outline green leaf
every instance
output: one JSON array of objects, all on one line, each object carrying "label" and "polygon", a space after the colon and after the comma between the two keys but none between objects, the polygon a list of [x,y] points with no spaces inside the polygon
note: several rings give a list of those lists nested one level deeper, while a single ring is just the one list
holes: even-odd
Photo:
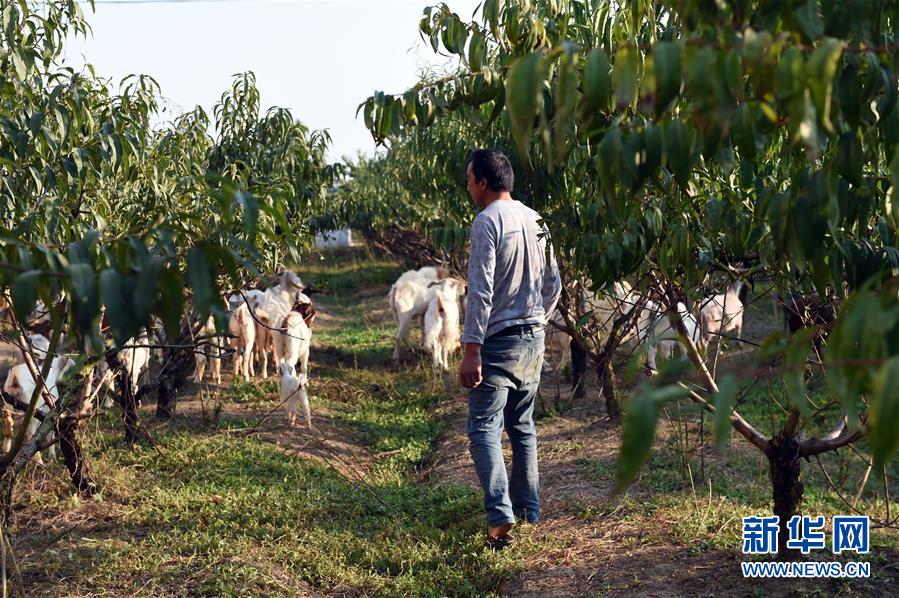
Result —
[{"label": "green leaf", "polygon": [[498,89],[498,93],[493,102],[493,108],[487,123],[486,126],[489,127],[500,116],[505,105],[505,86],[500,86]]},{"label": "green leaf", "polygon": [[180,272],[176,269],[169,267],[162,271],[159,281],[159,297],[155,309],[163,321],[168,338],[173,339],[177,337],[180,331],[181,316],[184,308],[184,285]]},{"label": "green leaf", "polygon": [[718,383],[718,391],[713,398],[713,403],[715,408],[714,417],[714,427],[717,451],[723,451],[731,435],[731,413],[736,400],[738,388],[737,381],[733,375],[729,374],[723,377]]},{"label": "green leaf", "polygon": [[506,86],[506,102],[512,127],[513,138],[522,156],[527,156],[529,141],[534,122],[542,102],[542,87],[545,77],[546,66],[542,52],[535,52],[518,60],[511,66]]},{"label": "green leaf", "polygon": [[804,78],[806,66],[803,54],[798,48],[791,46],[783,51],[776,67],[775,76],[776,81],[775,94],[778,99],[785,100],[795,97],[800,94],[804,93]]},{"label": "green leaf", "polygon": [[657,388],[646,387],[624,406],[625,413],[622,446],[619,454],[616,487],[616,493],[624,490],[631,484],[649,455],[655,436],[655,431],[661,405],[666,402],[678,399],[688,395],[687,390],[678,385],[670,385]]},{"label": "green leaf", "polygon": [[874,383],[874,387],[870,400],[868,419],[868,441],[873,458],[875,466],[879,467],[887,463],[899,448],[899,395],[896,391],[899,386],[899,356],[890,358],[882,367]]},{"label": "green leaf", "polygon": [[647,177],[654,172],[660,166],[663,153],[663,142],[661,129],[652,123],[648,123],[643,133],[643,143],[646,154],[645,160],[641,168],[643,177]]},{"label": "green leaf", "polygon": [[140,271],[137,278],[133,299],[134,318],[146,325],[149,321],[151,310],[156,302],[158,291],[160,275],[163,267],[163,260],[157,256],[153,256],[146,261]]},{"label": "green leaf", "polygon": [[861,95],[861,85],[858,74],[858,60],[856,55],[848,55],[843,66],[838,84],[838,94],[840,105],[840,110],[850,127],[854,129],[858,127],[860,123],[861,105],[862,100]]},{"label": "green leaf", "polygon": [[885,208],[887,218],[891,220],[891,223],[894,227],[899,226],[899,150],[897,150],[889,167],[890,175],[890,186],[885,196]]},{"label": "green leaf", "polygon": [[676,96],[680,93],[682,74],[681,48],[679,44],[674,42],[664,41],[656,45],[653,57],[653,64],[656,83],[655,109],[657,117],[664,113]]},{"label": "green leaf", "polygon": [[877,69],[881,72],[884,82],[884,95],[878,103],[878,110],[881,120],[891,114],[896,105],[899,95],[892,70],[888,67],[880,67]]},{"label": "green leaf", "polygon": [[659,412],[658,405],[650,393],[641,393],[626,403],[622,445],[619,455],[617,473],[616,492],[624,491],[632,482],[649,455],[654,438]]},{"label": "green leaf", "polygon": [[13,305],[13,311],[19,323],[23,325],[26,323],[28,317],[34,310],[36,305],[38,293],[38,285],[41,273],[39,270],[29,270],[18,275],[12,284],[11,293]]},{"label": "green leaf", "polygon": [[68,269],[72,283],[72,304],[76,328],[83,332],[88,331],[99,316],[99,298],[97,290],[97,282],[95,272],[89,263],[71,263]]},{"label": "green leaf", "polygon": [[554,136],[555,152],[555,163],[561,165],[566,153],[567,143],[565,136],[570,117],[574,109],[577,98],[577,79],[571,64],[568,60],[564,60],[559,68],[556,84]]},{"label": "green leaf", "polygon": [[823,32],[823,22],[818,12],[818,0],[806,0],[806,2],[797,8],[794,12],[795,17],[800,29],[807,41],[812,41],[819,37]]},{"label": "green leaf", "polygon": [[468,62],[470,70],[474,72],[480,71],[483,65],[483,61],[486,55],[486,41],[482,34],[477,29],[473,30],[468,49]]},{"label": "green leaf", "polygon": [[72,158],[76,169],[76,173],[80,174],[84,168],[84,163],[83,156],[80,150],[76,148],[73,152]]},{"label": "green leaf", "polygon": [[29,70],[25,59],[19,51],[14,50],[10,52],[17,77],[22,81],[27,80]]},{"label": "green leaf", "polygon": [[807,183],[805,188],[795,203],[792,221],[796,229],[796,233],[791,240],[793,244],[792,255],[799,265],[806,259],[812,259],[820,254],[823,249],[823,241],[827,231],[827,221],[830,214],[831,206],[829,195],[829,187],[823,174],[819,173],[814,174]]},{"label": "green leaf", "polygon": [[838,168],[838,172],[854,185],[861,185],[863,181],[863,174],[864,158],[862,145],[855,133],[846,131],[841,135],[838,144],[837,162]]},{"label": "green leaf", "polygon": [[636,48],[629,46],[624,46],[617,51],[612,74],[612,83],[614,88],[616,104],[619,111],[634,105],[637,97],[638,89],[639,54]]},{"label": "green leaf", "polygon": [[244,229],[247,234],[255,236],[260,207],[260,204],[252,194],[239,191],[234,192],[236,202],[243,207],[244,213]]},{"label": "green leaf", "polygon": [[621,164],[623,152],[623,146],[621,129],[616,127],[607,132],[600,143],[599,152],[599,168],[602,182],[609,193],[614,192],[614,189],[621,176]]},{"label": "green leaf", "polygon": [[593,48],[588,55],[584,71],[584,77],[583,84],[585,101],[585,117],[598,110],[608,110],[611,93],[611,66],[607,56],[601,48]]},{"label": "green leaf", "polygon": [[872,291],[861,290],[853,293],[841,308],[834,327],[830,332],[825,350],[826,361],[832,365],[826,369],[826,374],[847,416],[850,426],[859,425],[858,409],[861,397],[870,392],[871,368],[862,364],[867,360],[878,360],[884,357],[883,331],[892,329],[898,319],[895,309],[884,310],[879,299]]},{"label": "green leaf", "polygon": [[199,247],[194,247],[189,251],[187,259],[187,277],[193,296],[194,304],[199,314],[201,320],[206,319],[210,313],[210,307],[215,295],[214,276],[210,262],[205,251]]},{"label": "green leaf", "polygon": [[121,274],[113,267],[100,272],[100,290],[102,301],[106,308],[106,317],[109,322],[117,346],[121,347],[130,339],[138,334],[140,323],[133,317],[131,300],[133,280],[129,277]]},{"label": "green leaf", "polygon": [[485,24],[489,25],[494,32],[499,21],[499,14],[500,12],[498,0],[485,0],[482,9],[482,14]]},{"label": "green leaf", "polygon": [[668,163],[679,185],[686,185],[693,162],[693,147],[695,140],[695,131],[680,120],[674,120],[665,123],[662,129],[663,140]]},{"label": "green leaf", "polygon": [[813,102],[822,126],[829,133],[833,133],[833,126],[830,119],[831,104],[833,81],[842,51],[842,44],[839,40],[832,38],[825,38],[812,54],[807,64],[808,84]]}]

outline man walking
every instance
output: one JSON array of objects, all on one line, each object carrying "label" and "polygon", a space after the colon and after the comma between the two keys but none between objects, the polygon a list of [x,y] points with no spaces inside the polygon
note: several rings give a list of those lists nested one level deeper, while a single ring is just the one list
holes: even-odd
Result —
[{"label": "man walking", "polygon": [[[467,170],[467,187],[473,202],[482,210],[472,224],[467,303],[463,335],[464,355],[460,368],[461,384],[469,389],[468,433],[471,452],[483,491],[488,521],[487,545],[499,550],[513,541],[509,533],[517,517],[534,524],[539,520],[539,490],[535,426],[533,420],[534,399],[538,389],[544,349],[544,328],[558,301],[561,285],[558,268],[545,228],[539,225],[540,215],[512,197],[514,178],[510,161],[503,153],[480,148],[470,154]],[[508,479],[501,444],[503,428],[509,436],[513,454],[511,483]]]}]

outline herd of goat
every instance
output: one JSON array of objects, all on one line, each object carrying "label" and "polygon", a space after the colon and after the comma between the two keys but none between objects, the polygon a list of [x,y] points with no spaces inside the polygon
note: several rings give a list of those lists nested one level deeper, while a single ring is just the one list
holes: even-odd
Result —
[{"label": "herd of goat", "polygon": [[[398,360],[413,322],[419,318],[422,328],[422,347],[432,355],[434,369],[446,371],[449,366],[449,357],[460,345],[460,324],[464,316],[466,281],[451,276],[449,270],[429,266],[405,272],[392,286],[388,295],[388,302],[397,324],[397,331],[393,359]],[[605,292],[582,292],[580,313],[587,314],[594,324],[590,329],[601,343],[611,334],[614,322],[619,319],[629,323],[618,337],[621,343],[633,342],[643,346],[646,366],[655,371],[658,357],[671,358],[679,348],[683,350],[683,339],[675,330],[673,323],[663,307],[622,281],[614,284]],[[729,335],[742,342],[748,283],[739,279],[730,283],[722,293],[710,295],[701,301],[695,313],[683,303],[677,303],[677,311],[688,336],[701,352]],[[790,333],[809,325],[819,328],[815,341],[820,350],[820,341],[835,316],[838,301],[833,297],[821,298],[817,293],[805,294],[792,292],[782,295],[771,295],[784,313],[784,320]],[[576,343],[568,333],[570,325],[563,316],[561,308],[557,308],[549,320],[546,335],[546,367],[559,372],[571,356],[571,347]]]},{"label": "herd of goat", "polygon": [[[313,427],[307,389],[309,381],[308,365],[315,308],[310,296],[319,290],[304,285],[296,273],[286,270],[275,275],[267,288],[241,289],[222,300],[228,317],[227,335],[217,332],[212,315],[199,329],[194,382],[201,383],[209,370],[216,385],[221,383],[221,362],[231,354],[235,377],[268,379],[270,362],[280,379],[280,396],[286,407],[288,424],[295,427],[300,403],[307,428]],[[452,353],[459,349],[467,283],[441,267],[428,266],[403,273],[389,290],[388,304],[398,327],[392,359],[398,360],[413,323],[420,320],[422,347],[431,355],[434,370],[446,374]],[[655,370],[657,357],[670,358],[684,339],[676,333],[667,313],[657,304],[622,281],[603,293],[583,292],[581,310],[595,322],[592,333],[607,337],[615,320],[626,320],[631,323],[622,333],[619,341],[645,344],[645,364]],[[742,337],[746,284],[739,280],[729,285],[723,293],[708,297],[700,304],[697,316],[681,302],[676,306],[687,334],[700,349],[731,333],[738,339]],[[21,408],[29,403],[36,387],[34,373],[39,371],[48,353],[48,317],[39,314],[29,319],[26,341],[30,363],[19,363],[8,370],[3,388],[6,400],[3,411],[4,450],[8,450],[14,422],[9,407]],[[166,345],[165,333],[160,321],[156,320],[117,353],[118,362],[134,390],[140,379],[148,375],[152,347]],[[810,324],[825,328],[836,312],[834,302],[793,293],[779,299],[791,332]],[[558,373],[574,345],[564,318],[558,308],[550,319],[546,337],[547,365]],[[70,355],[54,355],[45,386],[46,398],[58,399],[57,382],[74,363]],[[115,372],[102,360],[89,382],[92,388],[114,390]],[[27,433],[33,434],[40,422],[32,417]],[[46,402],[39,396],[36,408],[46,413]],[[50,455],[55,456],[54,446],[49,447]]]},{"label": "herd of goat", "polygon": [[[392,286],[388,295],[388,302],[398,326],[393,358],[398,360],[412,324],[419,317],[422,322],[422,346],[432,357],[435,369],[446,370],[449,364],[449,355],[460,346],[459,326],[464,314],[465,281],[451,276],[447,270],[434,267],[424,267],[403,274]],[[590,313],[600,335],[608,333],[612,321],[617,317],[630,315],[633,309],[640,308],[635,325],[626,330],[621,341],[635,340],[647,343],[647,365],[655,370],[657,355],[671,357],[679,341],[667,316],[655,302],[643,299],[627,282],[614,283],[609,293],[587,293],[585,311]],[[691,339],[701,347],[731,331],[737,338],[741,336],[744,304],[740,296],[745,285],[741,280],[728,286],[726,292],[709,298],[701,307],[698,321],[682,302],[678,304],[678,310]],[[550,320],[547,332],[547,348],[550,355],[560,354],[560,359],[565,361],[570,341],[567,324],[558,308]]]},{"label": "herd of goat", "polygon": [[[208,368],[215,383],[221,384],[221,363],[229,354],[233,354],[234,376],[242,375],[248,381],[256,376],[254,357],[259,362],[261,378],[267,379],[270,357],[280,377],[280,393],[287,410],[287,419],[290,426],[297,425],[298,403],[302,406],[306,426],[311,429],[312,423],[307,388],[311,331],[315,317],[315,308],[309,296],[318,290],[305,286],[295,272],[283,271],[276,274],[269,288],[240,290],[227,297],[228,330],[226,336],[217,332],[212,315],[198,330],[194,382],[202,383]],[[49,351],[49,319],[46,308],[41,303],[26,321],[27,335],[14,345],[18,346],[17,354],[25,360],[13,366],[7,371],[3,387],[5,401],[2,422],[4,452],[9,450],[14,423],[11,407],[21,410],[30,402],[36,388],[35,376],[41,369]],[[167,342],[162,322],[154,318],[151,326],[127,341],[117,355],[119,366],[125,374],[133,392],[137,389],[140,381],[148,377],[152,351],[159,351]],[[54,356],[41,394],[37,398],[36,408],[39,413],[47,413],[47,399],[54,402],[59,398],[58,382],[74,363],[71,355],[60,354]],[[93,398],[102,389],[115,390],[116,374],[103,359],[94,370],[88,384],[87,394]],[[33,435],[40,423],[36,417],[28,422],[28,436]],[[56,458],[55,444],[48,448],[49,456]],[[107,394],[106,406],[113,404]],[[34,460],[42,460],[38,452]]]}]

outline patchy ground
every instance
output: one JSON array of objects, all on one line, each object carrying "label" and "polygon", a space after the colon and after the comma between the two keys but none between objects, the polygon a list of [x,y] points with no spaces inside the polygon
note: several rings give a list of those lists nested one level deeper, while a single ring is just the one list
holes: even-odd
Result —
[{"label": "patchy ground", "polygon": [[[607,595],[617,596],[880,595],[894,594],[899,581],[897,535],[893,529],[873,532],[873,576],[870,580],[826,581],[744,580],[739,562],[745,560],[740,552],[740,521],[743,516],[767,514],[770,510],[770,486],[765,459],[742,438],[734,438],[724,455],[716,452],[710,420],[702,420],[696,407],[686,406],[680,414],[667,410],[657,435],[656,448],[638,480],[622,498],[613,496],[617,457],[621,442],[621,429],[605,417],[605,401],[592,383],[585,399],[572,400],[567,382],[561,382],[563,415],[550,415],[538,421],[538,446],[541,480],[542,522],[519,530],[525,543],[521,574],[500,586],[501,593],[519,596],[558,596]],[[450,481],[479,489],[465,436],[466,401],[463,392],[458,392],[455,400],[446,404],[447,431],[438,439],[428,476],[431,480]],[[834,492],[825,492],[826,482],[821,472],[806,465],[806,513],[849,513]],[[752,301],[743,338],[757,342],[778,327],[768,296]],[[540,387],[544,405],[553,404],[558,388],[552,373],[545,373]],[[719,362],[719,367],[735,367],[745,350],[731,342]],[[845,456],[821,459],[832,466],[846,469]],[[833,555],[822,551],[812,555],[817,560],[829,560]],[[630,384],[624,393],[635,392],[635,384]],[[505,450],[508,461],[512,454],[506,441]],[[883,502],[876,505],[882,515]]]},{"label": "patchy ground", "polygon": [[[747,508],[713,494],[700,480],[680,480],[672,463],[663,457],[654,458],[649,467],[660,466],[665,474],[648,469],[623,499],[612,498],[620,431],[601,415],[605,404],[594,391],[563,415],[538,421],[538,441],[541,477],[542,522],[521,530],[525,547],[521,574],[501,586],[500,593],[517,596],[578,596],[589,595],[636,596],[719,596],[835,594],[848,595],[888,595],[899,581],[894,563],[899,553],[892,545],[872,567],[877,579],[852,583],[807,581],[801,582],[743,580],[740,569],[739,517],[766,513],[765,507]],[[479,488],[469,455],[465,426],[465,402],[459,399],[447,415],[449,423],[436,448],[432,468],[427,472],[432,480],[451,481]],[[706,465],[710,472],[740,475],[732,469],[736,459],[725,459],[706,448]],[[738,440],[731,449],[747,462],[756,459],[753,450]],[[670,441],[675,433],[670,429],[659,432],[659,442],[664,446],[666,435]],[[554,385],[544,383],[544,392],[554,392]],[[507,459],[512,454],[506,445]]]}]

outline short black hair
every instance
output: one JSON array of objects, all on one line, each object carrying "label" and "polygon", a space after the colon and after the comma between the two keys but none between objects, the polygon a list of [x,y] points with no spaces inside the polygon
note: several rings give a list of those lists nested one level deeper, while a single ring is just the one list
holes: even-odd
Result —
[{"label": "short black hair", "polygon": [[472,167],[472,171],[476,181],[486,179],[488,188],[493,191],[500,192],[512,192],[514,187],[514,175],[511,163],[508,157],[501,152],[491,149],[476,149],[469,154],[468,162]]}]

